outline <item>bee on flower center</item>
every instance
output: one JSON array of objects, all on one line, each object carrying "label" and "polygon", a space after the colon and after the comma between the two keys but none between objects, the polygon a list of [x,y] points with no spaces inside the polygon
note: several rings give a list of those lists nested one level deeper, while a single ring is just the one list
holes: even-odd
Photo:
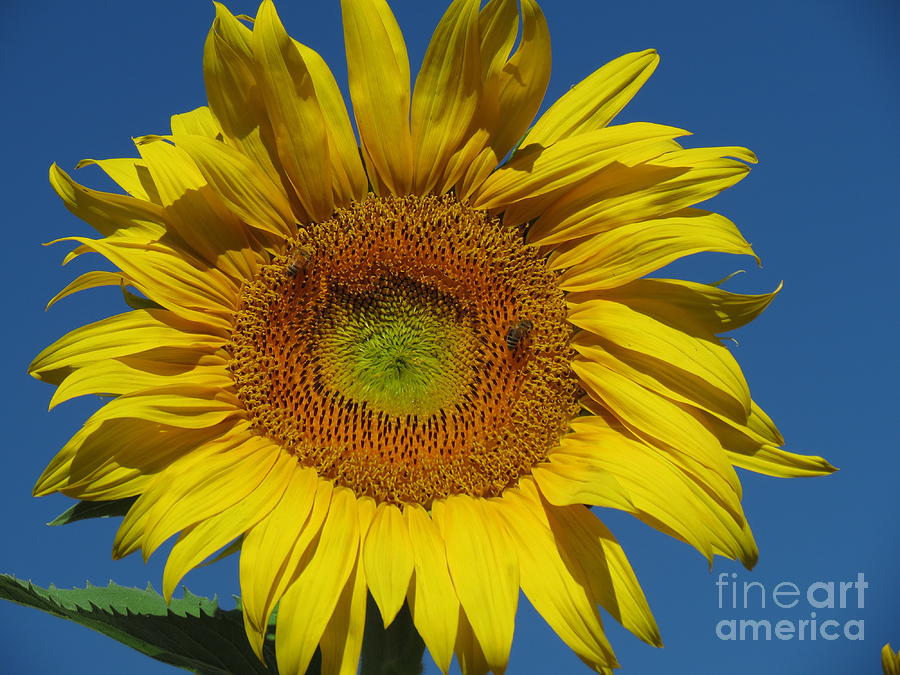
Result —
[{"label": "bee on flower center", "polygon": [[309,250],[302,247],[297,247],[289,254],[286,270],[288,277],[295,278],[299,271],[305,271],[309,264],[312,254]]},{"label": "bee on flower center", "polygon": [[521,342],[525,337],[533,328],[533,322],[527,320],[519,320],[512,324],[508,330],[505,339],[508,349],[513,352],[517,350]]}]

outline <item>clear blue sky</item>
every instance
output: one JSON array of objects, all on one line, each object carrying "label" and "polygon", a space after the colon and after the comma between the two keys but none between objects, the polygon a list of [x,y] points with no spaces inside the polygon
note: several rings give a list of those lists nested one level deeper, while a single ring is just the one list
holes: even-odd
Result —
[{"label": "clear blue sky", "polygon": [[[545,105],[604,62],[627,52],[655,46],[662,54],[661,68],[620,118],[679,125],[694,132],[691,145],[747,145],[762,159],[749,178],[710,204],[736,221],[765,261],[760,271],[748,260],[711,255],[664,272],[711,282],[738,268],[749,268],[730,285],[731,290],[765,292],[784,280],[785,290],[761,319],[739,333],[738,355],[757,398],[778,422],[792,450],[824,455],[842,471],[825,479],[784,480],[744,474],[745,506],[762,553],[753,573],[721,558],[710,572],[700,554],[618,513],[602,513],[629,553],[661,627],[666,648],[653,650],[609,621],[609,634],[626,673],[828,675],[879,673],[879,649],[888,640],[900,648],[900,591],[898,394],[898,300],[900,101],[900,6],[891,0],[759,0],[755,2],[544,0],[555,46],[553,76]],[[58,203],[45,178],[52,160],[69,170],[82,158],[131,156],[130,136],[167,131],[168,116],[205,104],[201,73],[201,48],[212,17],[212,3],[199,0],[133,0],[121,2],[47,0],[37,3],[4,3],[1,32],[4,222],[9,239],[2,252],[7,291],[3,357],[5,461],[0,477],[0,511],[4,520],[0,570],[64,587],[85,583],[160,584],[163,555],[144,566],[137,557],[114,563],[109,554],[116,522],[94,521],[53,529],[42,525],[68,505],[63,497],[31,499],[30,488],[42,468],[97,403],[77,400],[46,414],[51,388],[25,376],[26,364],[41,347],[78,325],[120,310],[115,292],[89,291],[43,313],[45,301],[87,265],[60,269],[63,247],[41,248],[40,242],[89,230]],[[20,675],[64,672],[73,675],[163,674],[176,671],[83,628],[11,604],[0,604],[0,671]],[[804,589],[815,581],[853,581],[861,571],[868,583],[862,609],[851,592],[847,609],[812,609],[803,597],[795,609],[743,607],[718,606],[716,578],[734,572],[738,582],[758,581],[770,591],[782,580]],[[820,621],[864,621],[864,640],[723,641],[716,637],[716,623],[730,619],[808,620],[813,610]],[[509,674],[588,672],[529,608],[521,610]],[[285,0],[278,5],[289,31],[321,52],[344,80],[338,0]],[[398,0],[393,3],[414,60],[420,59],[444,0]],[[192,591],[231,599],[236,579],[234,560],[187,576]],[[80,180],[103,188],[98,170],[80,171]],[[253,14],[256,6],[242,0],[230,8]]]}]

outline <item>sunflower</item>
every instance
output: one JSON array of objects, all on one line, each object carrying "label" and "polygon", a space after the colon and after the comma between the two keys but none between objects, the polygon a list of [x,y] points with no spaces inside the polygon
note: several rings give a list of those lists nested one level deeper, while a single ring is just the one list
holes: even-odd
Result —
[{"label": "sunflower", "polygon": [[894,652],[894,651],[889,643],[884,645],[881,654],[883,671],[884,675],[900,675],[900,652]]},{"label": "sunflower", "polygon": [[444,673],[455,654],[465,674],[505,671],[520,589],[562,640],[591,668],[604,673],[617,666],[597,609],[601,607],[641,639],[659,646],[659,631],[623,550],[589,506],[618,508],[701,551],[754,563],[758,553],[742,510],[735,466],[777,476],[817,475],[833,470],[824,459],[785,453],[777,428],[751,398],[741,370],[719,335],[755,319],[776,294],[744,295],[689,281],[644,277],[682,256],[707,251],[754,255],[734,224],[721,215],[692,207],[742,179],[756,157],[744,147],[682,148],[682,129],[649,123],[609,124],[657,67],[654,50],[627,54],[602,67],[563,96],[533,123],[549,79],[550,47],[546,21],[534,0],[455,0],[436,28],[412,90],[406,48],[397,23],[384,0],[341,0],[355,130],[333,75],[318,53],[290,38],[268,0],[254,19],[234,16],[219,3],[202,60],[209,105],[171,118],[172,134],[135,139],[139,158],[92,160],[128,194],[102,193],[80,185],[54,164],[50,182],[69,209],[100,232],[100,238],[68,237],[78,245],[65,259],[97,252],[116,268],[82,274],[50,302],[92,286],[123,286],[131,310],[74,330],[38,354],[29,372],[58,386],[50,406],[87,393],[111,397],[69,441],[38,480],[35,495],[57,492],[86,501],[138,497],[117,532],[113,555],[150,554],[177,533],[163,574],[167,598],[183,576],[219,550],[238,548],[245,630],[258,655],[277,604],[277,663],[282,674],[302,674],[319,648],[325,673],[356,673],[369,593],[387,626],[403,608]]}]

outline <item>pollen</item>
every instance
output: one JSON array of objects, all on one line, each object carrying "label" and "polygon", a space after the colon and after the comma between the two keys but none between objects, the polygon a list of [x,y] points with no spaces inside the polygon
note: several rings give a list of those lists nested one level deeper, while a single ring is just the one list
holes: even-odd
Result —
[{"label": "pollen", "polygon": [[283,252],[245,284],[230,344],[231,370],[241,401],[254,428],[294,454],[300,464],[315,468],[320,476],[380,501],[424,504],[455,494],[496,497],[530,471],[559,440],[578,408],[579,389],[569,366],[572,355],[564,298],[538,250],[524,243],[521,232],[448,196],[373,197],[336,212],[331,220],[305,226]]}]

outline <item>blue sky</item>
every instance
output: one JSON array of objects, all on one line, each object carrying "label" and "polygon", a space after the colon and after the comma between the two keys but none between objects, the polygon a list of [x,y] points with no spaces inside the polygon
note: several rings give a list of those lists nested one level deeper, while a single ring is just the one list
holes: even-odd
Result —
[{"label": "blue sky", "polygon": [[[688,145],[746,145],[762,159],[749,178],[709,205],[737,222],[765,262],[760,270],[749,260],[710,255],[664,271],[708,282],[746,267],[728,288],[745,292],[766,292],[784,280],[784,291],[760,320],[739,332],[735,350],[757,398],[778,422],[792,451],[824,455],[842,471],[825,479],[782,480],[744,473],[745,506],[762,553],[753,573],[720,558],[711,571],[698,553],[618,513],[601,513],[629,554],[662,629],[665,649],[650,648],[608,621],[609,634],[625,673],[820,675],[879,672],[878,654],[885,641],[900,647],[898,445],[897,261],[900,239],[898,216],[900,81],[896,76],[900,6],[890,0],[780,2],[544,0],[554,43],[553,79],[544,106],[603,63],[623,53],[655,46],[663,55],[659,70],[618,120],[644,120],[680,126],[695,132]],[[213,5],[201,0],[59,1],[5,5],[0,32],[0,61],[5,103],[0,109],[4,139],[3,188],[7,243],[1,253],[9,292],[3,354],[5,469],[0,474],[0,505],[5,533],[0,570],[62,587],[115,580],[126,585],[160,584],[163,554],[144,566],[137,557],[114,563],[109,556],[115,521],[93,521],[54,529],[42,525],[68,506],[64,497],[30,498],[30,488],[41,469],[96,404],[79,400],[45,412],[52,389],[25,376],[26,364],[41,347],[78,325],[120,310],[115,294],[91,290],[44,313],[45,302],[84,267],[59,268],[64,248],[42,248],[39,243],[89,229],[61,207],[45,177],[52,160],[71,170],[80,158],[132,156],[130,137],[167,130],[168,116],[204,104],[200,56]],[[0,670],[18,675],[48,673],[149,675],[176,671],[87,630],[11,604],[0,604]],[[810,620],[813,611],[818,621],[863,622],[865,639],[725,641],[716,636],[717,623],[733,619]],[[509,673],[588,672],[523,601]],[[290,32],[322,53],[342,80],[345,76],[337,0],[281,2],[278,7]],[[400,0],[393,3],[414,60],[420,59],[444,2]],[[854,589],[845,608],[813,608],[804,593],[814,582],[854,582],[862,572],[867,583],[861,608]],[[235,560],[187,576],[192,592],[222,596],[229,607],[236,588]],[[764,610],[755,585],[749,607],[732,607],[729,585],[719,608],[716,579],[757,582],[770,593]],[[793,582],[803,594],[792,610],[773,605],[771,593],[780,582]],[[97,170],[79,172],[82,182],[105,188]],[[254,4],[243,1],[229,5],[235,12],[255,13]]]}]

